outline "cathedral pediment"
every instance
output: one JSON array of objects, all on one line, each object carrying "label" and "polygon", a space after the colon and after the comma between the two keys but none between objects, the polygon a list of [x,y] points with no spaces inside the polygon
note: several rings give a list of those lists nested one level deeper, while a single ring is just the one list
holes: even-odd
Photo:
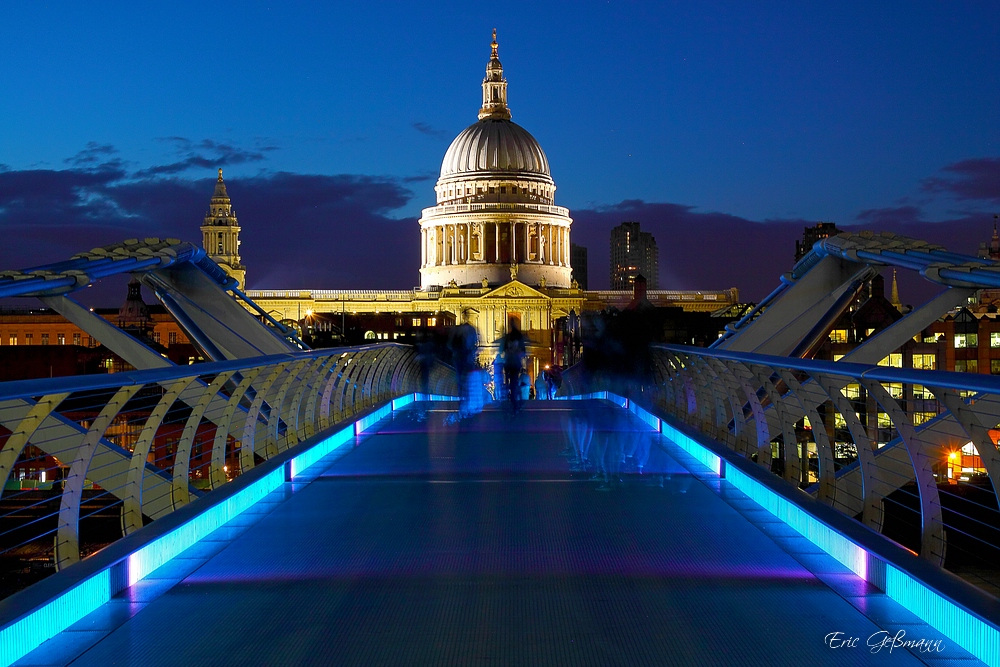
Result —
[{"label": "cathedral pediment", "polygon": [[513,298],[534,299],[545,299],[549,301],[550,297],[536,289],[517,280],[513,280],[508,283],[494,289],[480,297],[483,299],[509,299]]}]

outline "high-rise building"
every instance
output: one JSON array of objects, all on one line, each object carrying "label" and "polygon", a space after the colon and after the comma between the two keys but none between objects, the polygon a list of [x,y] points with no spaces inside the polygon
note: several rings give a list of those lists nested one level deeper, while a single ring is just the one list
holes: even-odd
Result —
[{"label": "high-rise building", "polygon": [[588,257],[587,248],[583,246],[571,243],[571,252],[570,250],[571,262],[572,278],[576,281],[580,289],[586,290],[589,289],[588,284]]},{"label": "high-rise building", "polygon": [[640,274],[646,278],[647,288],[654,290],[659,288],[658,250],[653,234],[640,231],[640,222],[624,222],[611,230],[610,245],[611,257],[610,274],[611,290],[627,290],[632,289],[635,277]]},{"label": "high-rise building", "polygon": [[221,167],[218,172],[218,178],[210,204],[210,208],[201,227],[203,234],[203,247],[208,255],[212,259],[231,276],[237,280],[239,289],[244,289],[245,281],[245,268],[242,264],[239,252],[240,241],[239,236],[240,228],[223,180],[223,173]]},{"label": "high-rise building", "polygon": [[810,252],[813,246],[818,241],[839,234],[841,230],[839,230],[833,222],[820,222],[813,226],[804,228],[803,241],[796,241],[795,260],[796,264],[803,257]]}]

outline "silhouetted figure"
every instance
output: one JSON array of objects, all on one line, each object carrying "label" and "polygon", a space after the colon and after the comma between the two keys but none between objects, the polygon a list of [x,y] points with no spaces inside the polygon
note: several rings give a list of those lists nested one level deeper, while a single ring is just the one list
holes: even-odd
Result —
[{"label": "silhouetted figure", "polygon": [[[426,334],[418,340],[416,347],[417,360],[420,368],[420,393],[425,394],[430,394],[430,376],[435,357],[435,347],[432,338]],[[426,412],[423,408],[417,411],[417,418],[421,420],[426,419]],[[426,401],[428,397],[425,396],[421,398]]]},{"label": "silhouetted figure", "polygon": [[546,371],[542,370],[537,376],[534,384],[536,400],[545,400],[550,398],[547,386],[548,384]]},{"label": "silhouetted figure", "polygon": [[521,400],[520,383],[520,377],[523,361],[526,351],[524,337],[513,320],[509,322],[508,333],[504,338],[502,347],[503,353],[504,374],[507,385],[507,394],[514,413],[519,409]]},{"label": "silhouetted figure", "polygon": [[464,418],[474,413],[473,402],[477,389],[474,385],[478,380],[476,357],[478,342],[478,337],[474,327],[466,322],[453,329],[449,342],[453,366],[456,372],[460,403],[459,410],[459,417]]}]

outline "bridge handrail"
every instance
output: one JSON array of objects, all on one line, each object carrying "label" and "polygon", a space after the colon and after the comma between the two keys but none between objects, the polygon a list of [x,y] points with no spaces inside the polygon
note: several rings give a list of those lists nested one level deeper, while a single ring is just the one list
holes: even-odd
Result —
[{"label": "bridge handrail", "polygon": [[454,373],[447,365],[418,356],[413,347],[391,343],[344,348],[334,348],[94,376],[81,376],[0,383],[0,553],[35,560],[45,554],[60,570],[108,543],[176,510],[266,461],[374,406],[413,392],[456,395]]},{"label": "bridge handrail", "polygon": [[655,345],[650,348],[645,378],[616,376],[613,371],[584,378],[582,365],[563,373],[565,393],[583,393],[604,388],[656,408],[675,419],[871,529],[882,534],[931,563],[964,577],[993,594],[1000,586],[1000,450],[1000,376],[804,359],[673,345]]}]

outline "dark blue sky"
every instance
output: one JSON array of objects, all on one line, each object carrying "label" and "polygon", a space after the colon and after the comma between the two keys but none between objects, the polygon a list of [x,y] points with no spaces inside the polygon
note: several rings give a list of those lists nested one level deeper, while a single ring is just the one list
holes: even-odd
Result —
[{"label": "dark blue sky", "polygon": [[995,2],[965,3],[532,3],[436,4],[406,3],[178,3],[152,8],[140,3],[6,3],[0,10],[2,98],[0,121],[0,231],[9,241],[0,251],[0,269],[28,266],[131,236],[180,236],[197,242],[216,164],[224,168],[242,225],[250,287],[407,287],[417,284],[416,216],[433,202],[433,182],[450,139],[476,118],[491,29],[496,25],[514,119],[535,135],[548,154],[561,203],[575,217],[574,240],[590,247],[592,287],[607,284],[607,231],[620,220],[637,219],[659,239],[663,287],[715,289],[737,285],[748,299],[761,298],[788,267],[802,224],[819,220],[922,235],[959,251],[974,252],[1000,205],[1000,26]]}]

